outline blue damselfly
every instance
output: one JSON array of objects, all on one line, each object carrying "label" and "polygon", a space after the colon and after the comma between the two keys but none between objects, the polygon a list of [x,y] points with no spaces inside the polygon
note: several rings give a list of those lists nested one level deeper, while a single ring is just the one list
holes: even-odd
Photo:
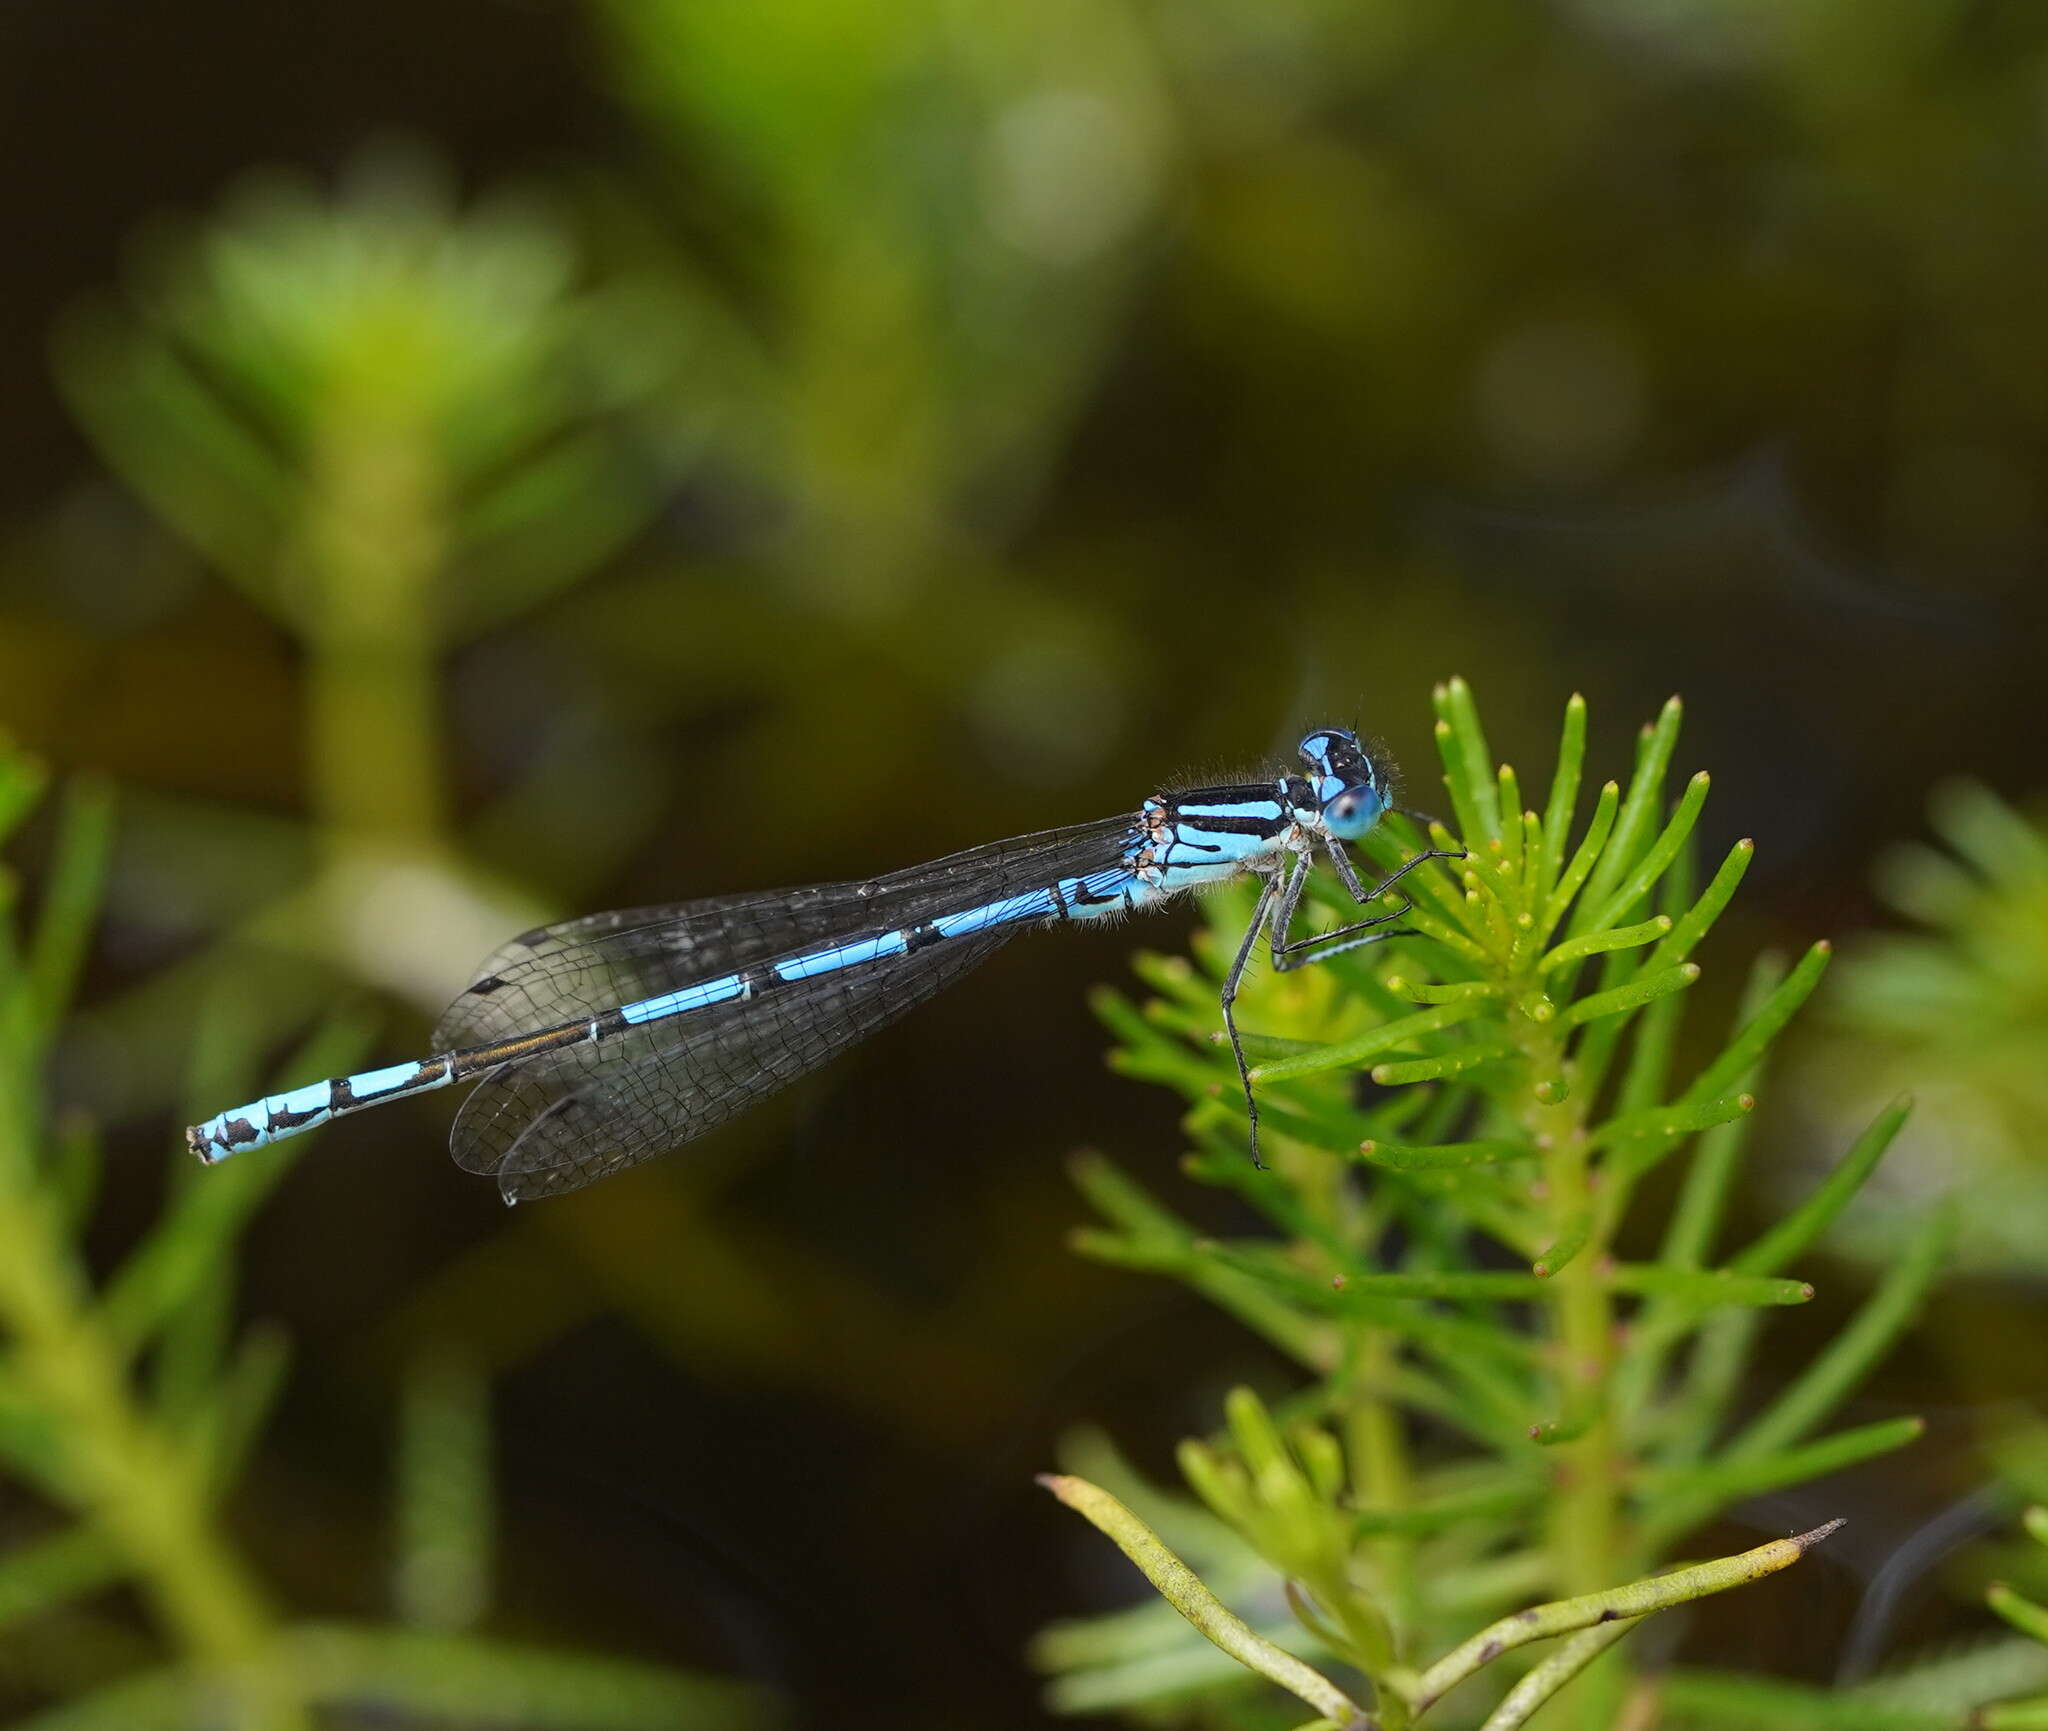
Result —
[{"label": "blue damselfly", "polygon": [[207,1163],[393,1100],[456,1083],[476,1082],[451,1130],[451,1152],[463,1169],[495,1177],[508,1203],[569,1191],[689,1141],[795,1079],[966,973],[1020,928],[1137,912],[1193,888],[1250,873],[1261,880],[1254,912],[1223,983],[1219,1008],[1247,1099],[1251,1158],[1258,1160],[1258,1111],[1233,1012],[1240,982],[1261,938],[1281,972],[1399,935],[1408,903],[1311,936],[1289,937],[1310,871],[1321,853],[1362,908],[1427,859],[1460,856],[1426,850],[1367,890],[1345,851],[1376,826],[1391,802],[1383,770],[1353,732],[1324,727],[1300,743],[1306,774],[1153,795],[1135,813],[990,844],[877,879],[602,913],[524,933],[490,956],[435,1029],[433,1056],[296,1088],[222,1113],[186,1132],[191,1150]]}]

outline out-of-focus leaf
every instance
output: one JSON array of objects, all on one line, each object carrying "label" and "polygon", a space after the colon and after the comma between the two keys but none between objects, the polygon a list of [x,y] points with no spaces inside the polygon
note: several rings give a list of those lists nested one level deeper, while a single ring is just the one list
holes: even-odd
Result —
[{"label": "out-of-focus leaf", "polygon": [[656,1725],[676,1731],[747,1731],[776,1726],[781,1717],[771,1694],[748,1685],[694,1676],[629,1660],[562,1652],[460,1635],[332,1624],[302,1626],[287,1635],[293,1662],[314,1699],[337,1706],[379,1707],[425,1718],[517,1725],[535,1731],[645,1731]]},{"label": "out-of-focus leaf", "polygon": [[56,850],[50,868],[44,902],[28,954],[29,982],[35,1021],[46,1029],[53,1028],[70,997],[83,961],[99,906],[111,850],[113,811],[111,791],[101,782],[81,778],[69,784],[63,802]]},{"label": "out-of-focus leaf", "polygon": [[18,1720],[11,1731],[190,1731],[193,1726],[205,1723],[218,1704],[217,1685],[177,1670],[163,1669],[126,1679]]},{"label": "out-of-focus leaf", "polygon": [[488,1383],[453,1347],[443,1346],[418,1353],[406,1376],[400,1437],[397,1521],[399,1543],[394,1596],[405,1622],[451,1634],[473,1627],[487,1607],[491,1588],[492,1504]]},{"label": "out-of-focus leaf", "polygon": [[289,1343],[280,1331],[258,1325],[249,1329],[203,1408],[194,1441],[211,1483],[223,1491],[232,1485],[246,1463],[283,1388],[290,1361]]},{"label": "out-of-focus leaf", "polygon": [[1849,1693],[1830,1691],[1731,1672],[1671,1671],[1663,1679],[1662,1693],[1672,1731],[1954,1731],[1957,1722],[1955,1710],[1883,1704]]},{"label": "out-of-focus leaf", "polygon": [[[151,1233],[107,1283],[100,1311],[109,1332],[131,1350],[139,1348],[201,1285],[223,1277],[231,1266],[231,1246],[242,1225],[286,1174],[302,1149],[289,1142],[252,1158],[229,1160],[204,1172],[192,1171]],[[331,1018],[283,1069],[280,1086],[348,1072],[367,1048],[371,1030],[366,1018],[344,1013]]]},{"label": "out-of-focus leaf", "polygon": [[95,1528],[79,1527],[45,1537],[18,1542],[0,1555],[0,1634],[11,1624],[40,1615],[78,1597],[98,1591],[121,1579],[126,1560]]},{"label": "out-of-focus leaf", "polygon": [[0,843],[4,843],[41,798],[47,784],[47,772],[40,763],[15,749],[6,736],[0,734]]}]

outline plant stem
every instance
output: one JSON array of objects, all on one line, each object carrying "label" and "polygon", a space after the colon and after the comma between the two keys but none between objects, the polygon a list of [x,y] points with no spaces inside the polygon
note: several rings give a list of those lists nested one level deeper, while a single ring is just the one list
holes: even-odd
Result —
[{"label": "plant stem", "polygon": [[[1624,1474],[1608,1394],[1615,1367],[1615,1334],[1610,1291],[1602,1275],[1611,1229],[1603,1211],[1595,1209],[1585,1117],[1587,1101],[1552,1025],[1516,1015],[1509,1018],[1528,1066],[1529,1087],[1520,1116],[1540,1153],[1547,1190],[1546,1206],[1556,1241],[1589,1229],[1584,1246],[1551,1277],[1548,1329],[1557,1358],[1558,1422],[1571,1438],[1557,1447],[1558,1488],[1550,1509],[1548,1545],[1558,1590],[1573,1597],[1613,1587],[1619,1578],[1619,1489]],[[1583,1686],[1572,1697],[1582,1725],[1602,1725],[1622,1675],[1611,1658],[1588,1674],[1610,1680],[1600,1689]],[[1535,1092],[1536,1083],[1560,1076],[1571,1085],[1563,1099],[1545,1103]]]},{"label": "plant stem", "polygon": [[305,547],[306,631],[311,658],[309,705],[311,780],[320,817],[332,840],[344,849],[372,842],[406,851],[432,848],[445,832],[436,684],[437,634],[432,609],[434,576],[444,558],[442,503],[427,430],[394,410],[352,400],[344,392],[326,417],[325,435],[315,450]]},{"label": "plant stem", "polygon": [[[1357,1504],[1361,1510],[1386,1511],[1404,1508],[1412,1501],[1411,1476],[1401,1415],[1393,1403],[1370,1391],[1383,1387],[1397,1365],[1399,1344],[1389,1331],[1368,1326],[1358,1329],[1355,1339],[1354,1386],[1347,1404],[1346,1431]],[[1414,1627],[1412,1537],[1390,1531],[1367,1541],[1367,1552],[1373,1560],[1377,1593],[1386,1609],[1387,1643],[1386,1663],[1374,1675],[1379,1713],[1385,1731],[1405,1731],[1409,1717],[1406,1701],[1384,1685],[1390,1673],[1404,1662],[1404,1643]]]},{"label": "plant stem", "polygon": [[[50,1201],[21,1181],[31,1169],[24,1146],[3,1153],[10,1182],[0,1192],[0,1310],[14,1338],[13,1370],[62,1426],[66,1439],[67,1491],[127,1558],[166,1624],[194,1659],[229,1682],[239,1709],[237,1722],[253,1731],[291,1731],[309,1724],[304,1699],[286,1668],[275,1663],[277,1626],[252,1579],[210,1521],[200,1468],[136,1407],[120,1357],[91,1317],[88,1292],[66,1249],[60,1222]],[[7,1114],[10,1133],[22,1127],[14,1114]]]}]

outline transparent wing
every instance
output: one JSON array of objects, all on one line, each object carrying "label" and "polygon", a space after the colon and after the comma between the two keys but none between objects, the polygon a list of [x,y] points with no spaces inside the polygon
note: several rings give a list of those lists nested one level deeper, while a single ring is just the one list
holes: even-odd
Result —
[{"label": "transparent wing", "polygon": [[1010,934],[997,931],[949,942],[926,951],[808,980],[757,1003],[640,1027],[598,1045],[574,1047],[492,1072],[469,1094],[458,1115],[450,1141],[456,1160],[469,1170],[495,1175],[508,1202],[571,1191],[687,1142],[735,1116],[925,1000],[987,958]]},{"label": "transparent wing", "polygon": [[732,895],[599,913],[528,931],[504,944],[480,965],[472,982],[445,1011],[433,1034],[433,1049],[440,1052],[487,1044],[727,972],[829,937],[842,924],[858,883]]},{"label": "transparent wing", "polygon": [[1133,837],[1132,818],[1122,817],[995,842],[883,878],[600,913],[527,932],[494,952],[443,1016],[432,1039],[437,1052],[488,1044],[669,991],[843,937],[895,930],[939,914],[1116,862]]},{"label": "transparent wing", "polygon": [[[631,1028],[600,1041],[500,1067],[481,1081],[458,1114],[450,1146],[459,1165],[497,1177],[509,1201],[573,1189],[688,1141],[805,1073],[975,967],[1011,934],[999,929],[789,984],[755,998]],[[880,879],[589,917],[528,935],[499,951],[444,1018],[436,1045],[479,1044],[616,1007],[804,949],[893,932],[935,917],[1121,862],[1135,838],[1131,818],[1119,819],[1000,842]]]}]

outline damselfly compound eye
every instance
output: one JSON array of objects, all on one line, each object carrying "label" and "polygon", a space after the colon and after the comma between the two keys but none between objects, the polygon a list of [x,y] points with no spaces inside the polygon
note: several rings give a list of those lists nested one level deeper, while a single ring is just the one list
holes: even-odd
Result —
[{"label": "damselfly compound eye", "polygon": [[1342,840],[1358,840],[1373,827],[1382,809],[1382,802],[1374,789],[1347,788],[1330,800],[1323,810],[1324,826],[1331,835]]}]

